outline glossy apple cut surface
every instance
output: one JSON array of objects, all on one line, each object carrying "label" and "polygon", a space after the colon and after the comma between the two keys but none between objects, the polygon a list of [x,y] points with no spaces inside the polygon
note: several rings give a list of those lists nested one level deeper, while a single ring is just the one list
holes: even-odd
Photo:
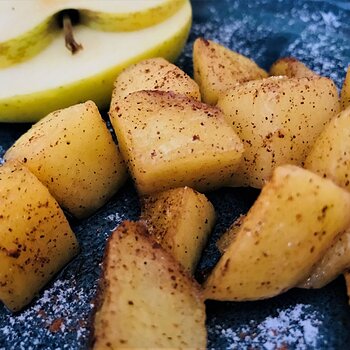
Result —
[{"label": "glossy apple cut surface", "polygon": [[36,55],[52,42],[53,38],[60,33],[62,25],[59,14],[66,9],[79,11],[79,22],[91,28],[107,31],[133,31],[151,26],[163,21],[172,15],[184,4],[186,0],[148,0],[130,1],[124,0],[102,1],[91,0],[87,1],[81,0],[33,0],[29,1],[15,0],[1,0],[0,5],[0,68],[2,68],[25,61]]},{"label": "glossy apple cut surface", "polygon": [[191,23],[191,6],[189,1],[185,1],[178,11],[166,20],[150,27],[135,31],[123,32],[106,32],[79,25],[74,28],[76,40],[84,46],[83,50],[73,56],[64,46],[63,33],[54,38],[51,43],[38,54],[30,59],[21,63],[0,69],[0,122],[34,122],[54,110],[62,108],[90,99],[94,101],[101,109],[107,107],[110,101],[114,80],[121,70],[138,61],[150,57],[161,56],[171,61],[175,59],[182,49],[187,38]]}]

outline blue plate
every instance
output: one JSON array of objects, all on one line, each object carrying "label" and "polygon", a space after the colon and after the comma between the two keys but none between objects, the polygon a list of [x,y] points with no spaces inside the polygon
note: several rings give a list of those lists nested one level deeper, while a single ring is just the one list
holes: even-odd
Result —
[{"label": "blue plate", "polygon": [[[192,44],[196,37],[201,36],[217,41],[256,60],[262,67],[267,68],[279,57],[293,55],[320,74],[331,77],[340,88],[350,61],[350,4],[345,1],[295,1],[283,0],[277,1],[259,0],[255,1],[199,0],[192,2],[194,13],[193,26],[188,43],[177,64],[192,75]],[[71,223],[82,246],[81,254],[74,260],[39,294],[37,299],[23,311],[13,315],[0,305],[0,349],[88,349],[91,317],[105,242],[112,230],[124,219],[136,220],[139,215],[139,203],[133,186],[130,182],[103,209],[87,220]],[[350,313],[343,279],[339,278],[324,289],[311,291],[295,289],[266,301],[238,303],[207,302],[207,324],[209,339],[208,347],[218,349],[350,349]],[[218,212],[218,221],[211,239],[203,254],[196,276],[201,281],[219,258],[219,254],[215,247],[215,241],[238,216],[248,210],[259,193],[256,189],[221,189],[208,195]],[[0,156],[30,126],[6,124],[0,126]]]}]

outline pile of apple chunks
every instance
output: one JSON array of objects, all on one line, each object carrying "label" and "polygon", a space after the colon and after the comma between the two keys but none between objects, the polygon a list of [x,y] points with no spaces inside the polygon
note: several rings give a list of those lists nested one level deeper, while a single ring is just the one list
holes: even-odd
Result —
[{"label": "pile of apple chunks", "polygon": [[[142,214],[139,222],[123,222],[112,234],[106,246],[94,323],[93,340],[95,349],[129,347],[206,348],[205,299],[238,301],[270,298],[293,287],[320,288],[350,267],[350,115],[350,73],[348,69],[340,101],[336,87],[330,79],[319,76],[296,59],[284,58],[274,63],[269,74],[249,59],[214,42],[199,38],[193,46],[194,80],[174,65],[161,58],[148,59],[126,69],[115,82],[109,114],[118,142],[116,146],[95,104],[90,101],[51,113],[18,139],[5,155],[5,162],[0,168],[0,298],[11,311],[18,311],[28,304],[40,290],[79,250],[77,241],[61,208],[78,218],[88,217],[104,204],[122,187],[129,173],[132,178],[142,201]],[[199,286],[192,276],[215,221],[215,209],[202,193],[224,186],[250,186],[263,189],[249,212],[234,223],[217,243],[223,255],[203,285]]]}]

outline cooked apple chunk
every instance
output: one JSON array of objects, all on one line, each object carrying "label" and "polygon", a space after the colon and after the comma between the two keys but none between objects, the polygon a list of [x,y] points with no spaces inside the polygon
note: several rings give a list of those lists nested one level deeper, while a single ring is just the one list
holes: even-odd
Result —
[{"label": "cooked apple chunk", "polygon": [[108,242],[105,254],[98,306],[94,321],[93,349],[97,350],[109,348],[114,349],[124,348],[137,349],[146,348],[159,349],[163,348],[172,349],[206,349],[205,307],[202,296],[196,283],[185,273],[180,265],[174,258],[152,239],[144,225],[140,223],[124,222],[113,232]]},{"label": "cooked apple chunk", "polygon": [[339,234],[349,227],[350,194],[346,191],[332,182],[304,169],[289,164],[275,169],[271,181],[266,184],[257,200],[246,216],[236,236],[223,255],[205,283],[205,295],[207,299],[226,300],[253,300],[266,298],[274,296],[296,286],[308,277],[317,263],[325,254]]},{"label": "cooked apple chunk", "polygon": [[10,161],[0,167],[0,300],[12,311],[17,311],[28,305],[41,289],[78,251],[78,243],[63,213],[58,204],[43,184],[26,168],[18,163]]},{"label": "cooked apple chunk", "polygon": [[309,277],[298,286],[305,288],[322,288],[337,277],[342,273],[348,268],[350,268],[350,230],[347,230],[346,232],[340,235],[328,250],[312,271]]},{"label": "cooked apple chunk", "polygon": [[203,101],[209,104],[215,105],[217,103],[219,96],[223,94],[228,89],[233,87],[239,83],[257,79],[265,78],[269,75],[252,60],[244,56],[210,40],[206,40],[202,38],[199,38],[194,42],[193,53],[194,78],[199,86]]},{"label": "cooked apple chunk", "polygon": [[88,102],[57,111],[52,113],[34,125],[30,130],[20,137],[10,149],[5,154],[5,160],[16,159],[27,166],[49,190],[61,206],[77,217],[86,217],[103,205],[122,185],[126,177],[126,169],[118,149],[113,140],[96,106],[92,101]]},{"label": "cooked apple chunk", "polygon": [[271,66],[270,71],[270,75],[275,76],[280,76],[282,75],[290,78],[315,77],[319,76],[300,61],[293,57],[285,57],[280,59],[279,59]]},{"label": "cooked apple chunk", "polygon": [[315,142],[305,161],[305,168],[317,173],[323,177],[331,179],[340,186],[350,191],[350,107],[333,118],[326,126]]},{"label": "cooked apple chunk", "polygon": [[[348,107],[331,120],[324,129],[314,144],[305,162],[305,167],[325,178],[331,179],[338,185],[349,191],[350,189],[350,153],[349,151],[350,143],[349,139],[350,135],[350,107]],[[341,235],[319,263],[316,266],[314,270],[307,280],[302,283],[300,287],[311,288],[319,288],[325,285],[340,274],[346,268],[350,267],[350,231],[347,230],[345,234]]]},{"label": "cooked apple chunk", "polygon": [[169,92],[153,91],[139,91],[129,95],[117,103],[110,113],[112,123],[119,141],[120,149],[134,179],[140,194],[149,194],[187,185],[201,192],[229,184],[243,152],[243,146],[241,141],[226,121],[224,116],[219,109],[209,106],[187,97]]},{"label": "cooked apple chunk", "polygon": [[114,84],[111,107],[118,101],[122,99],[129,94],[136,91],[145,90],[151,90],[170,91],[200,100],[200,95],[199,88],[196,82],[189,77],[186,73],[176,66],[163,58],[152,58],[140,62],[128,68],[121,73]]},{"label": "cooked apple chunk", "polygon": [[188,187],[184,187],[166,191],[144,198],[141,218],[146,224],[149,232],[162,247],[170,252],[185,268],[194,273],[196,267],[208,237],[215,223],[215,211],[213,206],[207,198],[202,194]]},{"label": "cooked apple chunk", "polygon": [[342,89],[341,94],[341,98],[342,108],[344,109],[350,106],[350,67],[349,65],[347,72],[344,83]]},{"label": "cooked apple chunk", "polygon": [[280,165],[287,164],[302,165],[313,144],[329,120],[339,112],[340,106],[337,89],[334,83],[329,79],[321,77],[305,78],[270,77],[262,80],[243,83],[230,90],[218,100],[218,106],[224,113],[228,121],[244,143],[245,151],[240,164],[232,179],[232,186],[249,186],[259,188],[269,179],[274,168]]}]

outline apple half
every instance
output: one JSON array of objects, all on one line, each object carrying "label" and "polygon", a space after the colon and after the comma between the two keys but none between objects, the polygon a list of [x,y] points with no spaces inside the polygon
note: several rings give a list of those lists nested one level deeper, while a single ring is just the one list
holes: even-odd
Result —
[{"label": "apple half", "polygon": [[33,0],[29,1],[17,0],[1,0],[0,5],[0,68],[21,62],[35,55],[45,48],[62,29],[64,16],[69,14],[73,23],[80,23],[94,29],[109,31],[132,31],[151,26],[163,21],[172,15],[184,4],[185,0],[143,0],[139,1],[121,0],[104,1],[98,0]]},{"label": "apple half", "polygon": [[[74,27],[74,34],[76,41],[83,44],[83,49],[73,56],[64,46],[64,32],[59,32],[52,38],[50,43],[37,54],[20,63],[5,67],[0,70],[0,122],[35,122],[52,111],[91,99],[102,109],[108,107],[115,78],[126,67],[143,59],[159,56],[163,57],[171,61],[175,60],[186,42],[191,25],[192,13],[190,0],[184,0],[177,10],[162,22],[133,31],[110,31],[98,30],[85,25],[78,25]],[[145,1],[138,1],[141,5],[145,7]]]}]

